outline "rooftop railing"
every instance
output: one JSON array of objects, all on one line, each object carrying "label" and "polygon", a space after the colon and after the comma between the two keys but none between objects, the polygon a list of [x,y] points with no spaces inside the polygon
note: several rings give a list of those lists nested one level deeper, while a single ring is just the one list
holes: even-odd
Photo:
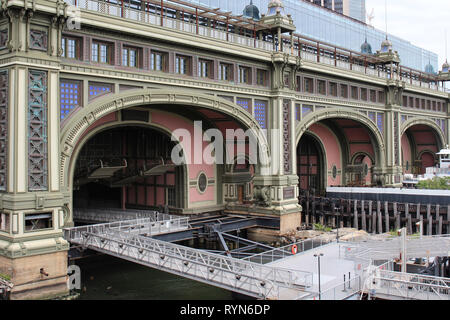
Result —
[{"label": "rooftop railing", "polygon": [[305,60],[332,66],[378,78],[402,80],[413,86],[447,92],[435,75],[401,66],[384,64],[383,61],[372,55],[367,55],[312,39],[298,34],[290,36],[283,36],[279,44],[274,44],[275,40],[270,32],[266,31],[266,26],[256,21],[240,16],[235,16],[228,12],[189,3],[179,0],[145,0],[141,1],[107,0],[66,0],[66,2],[78,8],[103,14],[137,21],[214,39],[243,46],[269,51],[279,51],[300,57]]}]

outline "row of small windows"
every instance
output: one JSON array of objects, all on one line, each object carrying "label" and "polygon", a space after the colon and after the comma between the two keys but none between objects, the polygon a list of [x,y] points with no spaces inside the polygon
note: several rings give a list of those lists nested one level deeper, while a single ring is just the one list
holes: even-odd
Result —
[{"label": "row of small windows", "polygon": [[445,112],[444,107],[444,103],[440,101],[425,99],[423,99],[416,97],[411,96],[403,95],[402,100],[403,98],[402,106],[405,107],[427,110],[441,112]]},{"label": "row of small windows", "polygon": [[[113,64],[114,58],[114,44],[110,43],[93,40],[91,47],[91,61],[96,63],[109,64]],[[128,46],[123,46],[121,53],[122,53],[121,65],[126,67],[143,68],[143,63],[142,57],[143,53],[142,48],[136,48]],[[73,37],[62,37],[62,57],[72,59],[81,59],[81,39]],[[151,50],[149,58],[149,69],[155,71],[169,72],[169,53]],[[179,54],[175,54],[175,60],[174,73],[191,76],[194,76],[193,65],[193,57]],[[203,78],[215,79],[215,73],[214,60],[198,58],[197,76]],[[217,79],[225,81],[235,81],[234,69],[235,67],[233,63],[218,62]],[[238,66],[237,71],[237,79],[238,83],[253,84],[252,74],[253,68],[244,66]],[[269,75],[267,70],[257,69],[255,81],[257,85],[264,86],[268,86],[269,80]]]},{"label": "row of small windows", "polygon": [[317,79],[310,77],[297,77],[297,91],[313,94],[336,97],[340,98],[356,100],[368,101],[368,102],[384,104],[385,102],[385,92],[380,90],[372,89],[346,84],[325,80]]},{"label": "row of small windows", "polygon": [[[82,92],[82,81],[78,80],[60,79],[60,117],[61,121],[65,120],[71,113],[73,111],[82,106],[82,101],[83,97]],[[235,102],[248,112],[253,115],[263,129],[267,128],[267,118],[268,102],[263,100],[254,100],[254,107],[252,111],[252,99],[238,97]],[[88,82],[88,101],[90,101],[101,96],[114,92],[114,88],[113,84],[104,83]],[[233,96],[218,96],[229,101],[234,102]],[[123,86],[124,90],[127,86]]]}]

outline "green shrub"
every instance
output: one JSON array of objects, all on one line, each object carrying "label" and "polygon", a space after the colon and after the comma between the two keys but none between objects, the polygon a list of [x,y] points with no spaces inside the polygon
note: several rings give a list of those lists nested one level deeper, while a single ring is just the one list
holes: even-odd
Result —
[{"label": "green shrub", "polygon": [[328,227],[326,227],[323,225],[319,223],[315,223],[317,224],[314,224],[314,229],[318,231],[321,231],[328,232],[332,231],[332,229]]},{"label": "green shrub", "polygon": [[5,280],[10,281],[11,279],[11,277],[9,275],[0,273],[0,278],[4,279]]},{"label": "green shrub", "polygon": [[417,186],[418,189],[424,189],[443,190],[450,190],[450,177],[442,177],[444,178],[437,177],[432,178],[434,179],[424,180],[419,182]]}]

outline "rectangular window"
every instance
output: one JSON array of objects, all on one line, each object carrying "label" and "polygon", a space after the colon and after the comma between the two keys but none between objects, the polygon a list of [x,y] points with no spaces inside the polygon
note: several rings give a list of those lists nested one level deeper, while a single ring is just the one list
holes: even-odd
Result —
[{"label": "rectangular window", "polygon": [[409,107],[414,108],[414,98],[413,97],[409,97]]},{"label": "rectangular window", "polygon": [[221,63],[219,65],[219,80],[230,81],[234,80],[233,79],[233,64]]},{"label": "rectangular window", "polygon": [[258,68],[256,72],[257,80],[257,85],[263,86],[267,86],[268,78],[268,72],[265,70],[259,69]]},{"label": "rectangular window", "polygon": [[311,78],[306,78],[305,76],[304,81],[304,91],[308,93],[314,93],[314,80]]},{"label": "rectangular window", "polygon": [[331,82],[329,83],[329,87],[330,95],[336,97],[337,97],[338,93],[337,92],[337,83]]},{"label": "rectangular window", "polygon": [[0,216],[0,230],[2,231],[9,232],[10,228],[10,214],[8,213],[1,213]]},{"label": "rectangular window", "polygon": [[242,98],[238,97],[236,100],[236,104],[240,105],[242,107],[247,110],[247,111],[251,113],[251,108],[250,110],[251,103],[251,99],[246,98]]},{"label": "rectangular window", "polygon": [[385,103],[385,95],[384,91],[378,91],[378,103],[386,104]]},{"label": "rectangular window", "polygon": [[358,89],[359,88],[355,86],[351,86],[351,98],[354,100],[358,100],[359,98]]},{"label": "rectangular window", "polygon": [[408,105],[407,106],[408,101],[408,97],[407,96],[403,96],[403,107],[407,107]]},{"label": "rectangular window", "polygon": [[175,71],[177,74],[190,75],[191,73],[191,58],[186,56],[178,55],[176,56],[175,67]]},{"label": "rectangular window", "polygon": [[431,110],[431,101],[429,100],[427,100],[427,110]]},{"label": "rectangular window", "polygon": [[105,43],[101,42],[93,41],[91,49],[91,61],[101,63],[105,63],[111,64],[112,58],[111,60],[112,54],[112,45],[110,44]]},{"label": "rectangular window", "polygon": [[432,101],[432,110],[435,111],[436,111],[436,101]]},{"label": "rectangular window", "polygon": [[61,45],[62,49],[62,55],[60,55],[64,58],[75,59],[80,59],[81,55],[81,41],[79,38],[67,37],[62,37],[62,41]]},{"label": "rectangular window", "polygon": [[210,78],[210,79],[214,78],[213,69],[213,65],[214,67],[213,61],[203,59],[199,59],[198,66],[198,76],[202,78]]},{"label": "rectangular window", "polygon": [[130,47],[126,47],[124,46],[122,50],[122,66],[125,66],[137,68],[138,66],[138,50],[140,49]]},{"label": "rectangular window", "polygon": [[254,116],[260,125],[262,129],[266,129],[267,127],[266,117],[267,113],[267,101],[255,100],[254,111]]},{"label": "rectangular window", "polygon": [[25,214],[25,231],[36,231],[45,229],[49,229],[53,227],[53,223],[52,214],[50,211],[49,213],[27,214]]},{"label": "rectangular window", "polygon": [[163,71],[163,72],[167,71],[167,68],[168,54],[166,53],[155,51],[151,51],[150,60],[150,69],[154,71]]},{"label": "rectangular window", "polygon": [[60,119],[63,120],[74,110],[82,105],[82,81],[61,79],[60,82]]},{"label": "rectangular window", "polygon": [[326,81],[322,80],[317,80],[317,83],[318,93],[322,95],[326,95]]},{"label": "rectangular window", "polygon": [[365,88],[361,88],[361,100],[366,101],[368,100],[367,91],[367,89]]},{"label": "rectangular window", "polygon": [[239,66],[238,82],[240,83],[251,84],[251,68],[242,66]]},{"label": "rectangular window", "polygon": [[341,91],[340,89],[341,97],[347,99],[348,97],[348,85],[342,84],[340,86]]},{"label": "rectangular window", "polygon": [[443,111],[441,109],[441,102],[437,102],[437,111],[439,112]]},{"label": "rectangular window", "polygon": [[421,102],[421,108],[424,109],[426,108],[426,103],[425,99],[422,99]]},{"label": "rectangular window", "polygon": [[377,101],[377,95],[375,90],[370,90],[370,101],[374,103],[378,102]]},{"label": "rectangular window", "polygon": [[0,30],[0,48],[5,48],[7,44],[8,40],[8,30],[7,28],[5,29]]},{"label": "rectangular window", "polygon": [[419,109],[420,109],[421,105],[420,104],[420,99],[418,98],[414,99],[416,100],[415,107]]}]

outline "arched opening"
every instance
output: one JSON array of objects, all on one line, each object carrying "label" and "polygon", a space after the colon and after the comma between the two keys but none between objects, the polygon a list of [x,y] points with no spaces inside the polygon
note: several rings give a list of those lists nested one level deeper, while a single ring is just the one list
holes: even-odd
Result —
[{"label": "arched opening", "polygon": [[417,124],[413,124],[405,129],[401,139],[403,172],[406,174],[412,174],[421,175],[426,173],[426,168],[435,166],[437,163],[437,158],[436,153],[438,153],[443,146],[442,138],[436,128],[432,125],[419,123]]},{"label": "arched opening", "polygon": [[306,133],[302,137],[297,147],[297,174],[299,177],[299,187],[301,191],[309,191],[310,194],[319,194],[324,190],[323,179],[324,172],[322,168],[324,161],[324,155],[320,147],[320,141],[311,134]]},{"label": "arched opening", "polygon": [[247,158],[245,158],[245,162],[238,161],[234,164],[231,175],[233,180],[236,181],[237,200],[237,204],[249,204],[252,198],[253,192],[253,179],[255,172],[254,165],[250,164]]},{"label": "arched opening", "polygon": [[353,165],[357,169],[351,178],[352,185],[363,186],[370,186],[372,181],[372,177],[371,173],[373,164],[371,157],[366,154],[359,154],[354,157]]},{"label": "arched opening", "polygon": [[297,150],[297,158],[300,194],[305,194],[306,190],[313,189],[308,194],[324,195],[328,186],[371,186],[379,182],[373,179],[376,168],[384,162],[384,145],[380,130],[384,129],[378,126],[371,120],[361,115],[349,112],[348,116],[342,115],[343,111],[323,111],[314,117],[308,116],[298,126],[297,132],[300,137]]},{"label": "arched opening", "polygon": [[184,206],[184,165],[176,166],[171,159],[171,153],[175,144],[167,134],[153,128],[141,126],[129,125],[110,128],[97,133],[84,144],[79,152],[75,167],[73,185],[73,208],[80,208],[100,209],[110,208],[159,209],[166,206],[171,210],[181,210]]}]

